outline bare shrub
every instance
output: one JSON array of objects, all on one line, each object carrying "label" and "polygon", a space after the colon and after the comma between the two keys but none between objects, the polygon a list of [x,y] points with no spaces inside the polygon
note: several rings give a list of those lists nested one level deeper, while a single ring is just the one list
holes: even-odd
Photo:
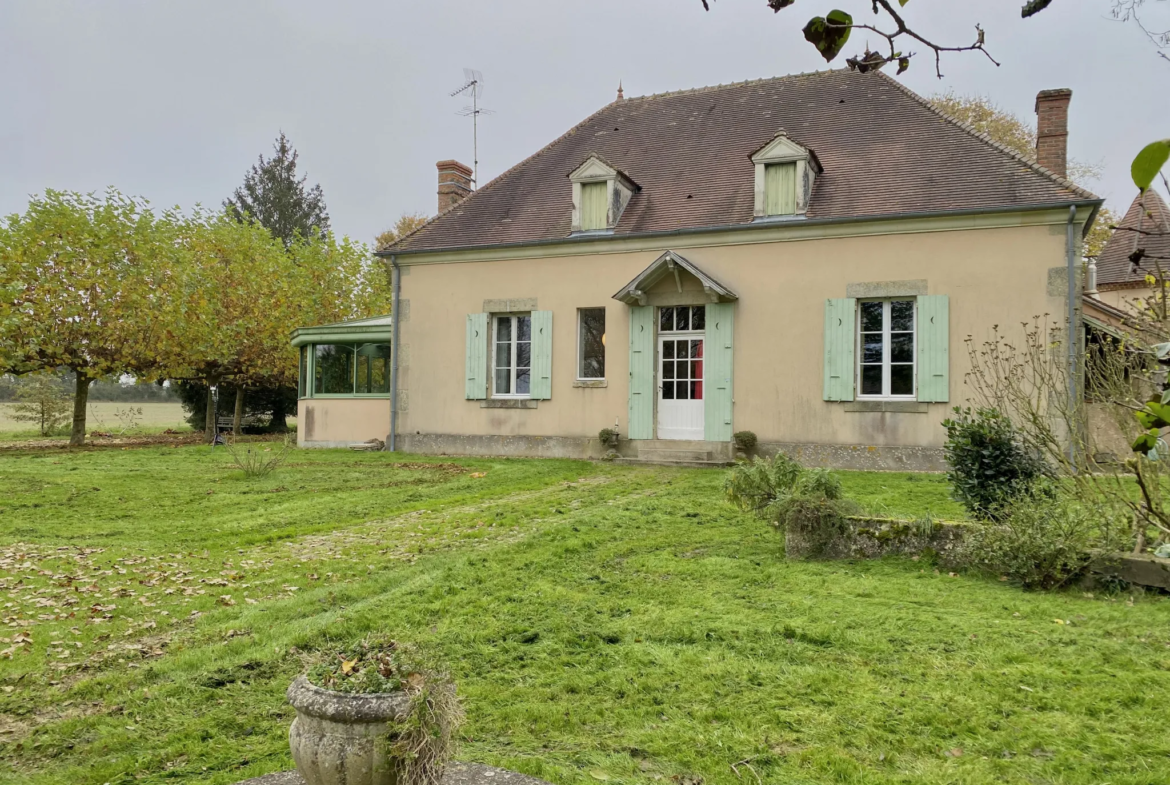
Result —
[{"label": "bare shrub", "polygon": [[250,479],[265,477],[274,471],[286,461],[295,442],[294,438],[291,434],[285,436],[278,448],[270,442],[240,442],[233,440],[226,441],[224,446],[235,465]]}]

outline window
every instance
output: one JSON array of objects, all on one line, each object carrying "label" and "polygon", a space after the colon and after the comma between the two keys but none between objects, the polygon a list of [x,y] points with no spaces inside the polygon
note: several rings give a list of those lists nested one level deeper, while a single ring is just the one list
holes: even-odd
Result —
[{"label": "window", "polygon": [[385,394],[390,392],[390,348],[389,344],[371,343],[357,345],[356,351],[356,377],[355,394]]},{"label": "window", "polygon": [[[359,344],[317,344],[312,347],[312,395],[387,395],[390,391],[390,372],[391,348],[388,343],[363,343]],[[302,354],[301,376],[303,380],[309,377],[307,365],[310,357],[307,351]]]},{"label": "window", "polygon": [[305,346],[300,346],[299,351],[298,397],[303,398],[308,397],[308,386],[309,382],[308,375],[308,357],[309,347]]},{"label": "window", "polygon": [[659,332],[692,331],[705,331],[705,306],[679,306],[677,307],[664,307],[660,309]]},{"label": "window", "polygon": [[531,315],[500,315],[494,317],[493,354],[493,393],[495,397],[526,397],[530,395],[531,387]]},{"label": "window", "polygon": [[858,383],[859,397],[880,398],[913,398],[915,394],[916,371],[915,362],[915,333],[916,305],[913,299],[866,301],[858,304]]},{"label": "window", "polygon": [[581,184],[581,231],[602,230],[608,228],[607,219],[607,182],[595,182]]},{"label": "window", "polygon": [[770,216],[781,215],[792,215],[796,213],[796,162],[769,164],[765,166],[765,214]]},{"label": "window", "polygon": [[314,394],[352,394],[354,382],[353,347],[349,345],[323,344],[314,346],[315,354],[314,360],[315,372]]},{"label": "window", "polygon": [[579,380],[599,380],[605,378],[605,308],[590,308],[578,310],[579,323],[578,350],[579,354],[577,376]]}]

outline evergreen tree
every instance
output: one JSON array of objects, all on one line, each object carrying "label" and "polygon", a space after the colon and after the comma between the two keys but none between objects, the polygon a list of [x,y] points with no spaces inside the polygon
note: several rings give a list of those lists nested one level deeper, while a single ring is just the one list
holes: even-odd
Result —
[{"label": "evergreen tree", "polygon": [[261,155],[258,162],[245,176],[243,186],[235,190],[234,195],[225,201],[224,206],[230,214],[239,219],[249,216],[265,227],[288,248],[298,234],[305,239],[328,233],[330,228],[323,192],[319,184],[307,188],[307,175],[297,178],[298,154],[282,131],[274,146],[275,155],[267,160]]}]

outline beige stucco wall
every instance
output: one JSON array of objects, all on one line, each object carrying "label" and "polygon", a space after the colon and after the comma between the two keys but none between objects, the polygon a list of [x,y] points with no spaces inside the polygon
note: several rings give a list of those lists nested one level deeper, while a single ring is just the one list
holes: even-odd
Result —
[{"label": "beige stucco wall", "polygon": [[1109,305],[1123,310],[1132,311],[1140,310],[1140,306],[1135,306],[1135,301],[1144,300],[1152,294],[1152,288],[1140,286],[1117,289],[1100,290],[1094,297]]},{"label": "beige stucco wall", "polygon": [[[964,337],[989,338],[993,324],[1009,331],[1037,314],[1064,319],[1064,293],[1050,270],[1065,265],[1065,225],[1057,218],[1051,224],[689,248],[683,237],[665,241],[655,250],[494,261],[411,264],[402,278],[402,297],[410,302],[401,324],[400,387],[405,393],[400,433],[588,437],[617,422],[623,435],[627,425],[628,307],[611,296],[667,249],[678,252],[739,294],[735,317],[734,430],[753,430],[763,442],[938,447],[943,443],[942,421],[950,407],[967,399],[963,379],[968,366]],[[846,296],[847,283],[926,279],[929,293],[950,296],[950,404],[930,404],[925,413],[851,412],[847,404],[822,401],[824,300]],[[538,309],[553,311],[552,399],[525,410],[483,408],[481,401],[464,400],[465,314],[482,311],[485,299],[536,298]],[[587,307],[607,308],[607,388],[575,388],[576,310]],[[672,278],[654,288],[670,290]]]},{"label": "beige stucco wall", "polygon": [[333,398],[327,399],[301,399],[298,404],[298,446],[343,446],[375,438],[385,440],[389,432],[390,402],[387,398]]}]

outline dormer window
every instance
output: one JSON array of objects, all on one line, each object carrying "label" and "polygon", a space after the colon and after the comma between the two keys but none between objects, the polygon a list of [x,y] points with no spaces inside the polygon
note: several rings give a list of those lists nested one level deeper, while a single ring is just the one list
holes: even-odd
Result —
[{"label": "dormer window", "polygon": [[587,233],[609,233],[614,229],[630,199],[640,188],[631,178],[596,155],[590,155],[582,165],[568,175],[572,183],[573,202],[571,228],[572,234]]},{"label": "dormer window", "polygon": [[580,231],[589,231],[604,230],[608,228],[607,205],[607,193],[608,187],[606,182],[587,182],[581,184]]},{"label": "dormer window", "polygon": [[814,153],[790,139],[782,130],[772,140],[750,156],[755,166],[755,193],[754,216],[756,220],[801,217],[806,214],[815,176],[823,171]]}]

